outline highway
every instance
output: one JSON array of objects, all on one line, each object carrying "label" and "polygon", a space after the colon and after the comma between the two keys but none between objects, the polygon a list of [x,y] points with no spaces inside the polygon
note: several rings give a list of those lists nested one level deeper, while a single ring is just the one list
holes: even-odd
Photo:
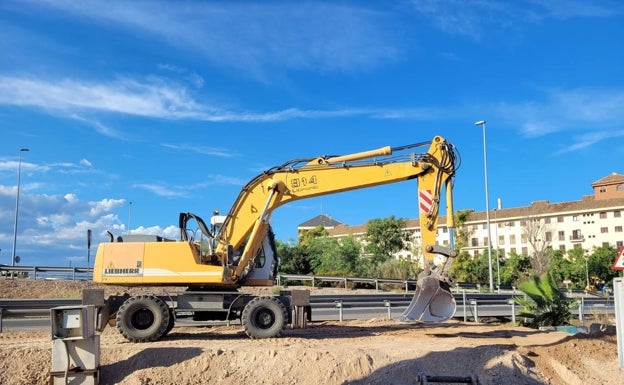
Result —
[{"label": "highway", "polygon": [[[310,297],[312,312],[312,321],[333,321],[377,318],[381,317],[394,319],[398,319],[411,300],[412,294],[369,294],[365,295],[314,295]],[[50,330],[49,309],[57,306],[80,305],[80,299],[57,299],[35,300],[0,299],[0,307],[3,315],[0,322],[2,332],[9,332],[21,330]],[[454,293],[457,308],[454,318],[469,322],[481,322],[489,318],[503,318],[510,319],[519,313],[520,308],[512,303],[512,299],[517,293],[486,294],[472,292]],[[585,317],[598,314],[614,314],[613,298],[590,296],[583,296],[575,299],[580,303],[577,307],[572,308],[572,313],[578,317]],[[199,323],[181,318],[176,322],[176,326],[203,326],[211,324],[205,322]]]}]

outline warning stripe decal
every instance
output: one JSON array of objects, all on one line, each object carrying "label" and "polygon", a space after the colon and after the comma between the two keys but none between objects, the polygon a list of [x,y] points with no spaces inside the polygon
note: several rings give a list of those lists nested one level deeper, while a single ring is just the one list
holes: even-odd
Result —
[{"label": "warning stripe decal", "polygon": [[419,190],[419,206],[421,213],[421,214],[425,214],[429,213],[432,207],[433,202],[433,198],[430,190]]}]

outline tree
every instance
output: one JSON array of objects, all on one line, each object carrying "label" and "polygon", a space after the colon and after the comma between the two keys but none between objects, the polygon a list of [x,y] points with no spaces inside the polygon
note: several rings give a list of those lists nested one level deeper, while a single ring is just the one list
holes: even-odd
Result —
[{"label": "tree", "polygon": [[521,283],[519,288],[527,297],[516,297],[515,302],[524,308],[519,314],[527,319],[523,324],[530,327],[537,328],[541,326],[550,326],[567,325],[571,316],[570,307],[574,305],[559,289],[553,274],[547,273],[541,276],[534,275],[531,280]]},{"label": "tree", "polygon": [[408,248],[408,244],[412,241],[412,236],[409,232],[405,230],[405,220],[397,218],[394,215],[384,219],[372,219],[367,224],[367,229],[364,238],[366,242],[365,251],[372,255],[370,262],[374,265],[378,263],[382,263],[392,258],[394,253]]},{"label": "tree", "polygon": [[465,226],[465,222],[469,219],[472,212],[472,210],[460,210],[455,213],[455,229],[454,234],[455,246],[456,250],[460,250],[468,245],[469,238],[474,234],[474,230],[471,229]]},{"label": "tree", "polygon": [[279,241],[276,242],[277,253],[281,261],[280,272],[286,274],[297,274],[304,275],[309,274],[312,270],[308,248],[299,243],[292,244]]},{"label": "tree", "polygon": [[526,279],[530,276],[531,266],[530,259],[525,255],[520,255],[512,252],[501,267],[501,282],[518,286],[519,282]]},{"label": "tree", "polygon": [[525,219],[525,223],[522,229],[522,233],[533,250],[530,261],[534,272],[537,276],[544,274],[548,269],[550,262],[550,254],[547,252],[551,243],[552,229],[549,223],[546,223],[545,219],[529,213]]},{"label": "tree", "polygon": [[311,239],[315,238],[328,236],[328,233],[326,229],[321,225],[319,225],[312,229],[309,229],[303,230],[299,236],[299,243],[305,245],[309,243]]},{"label": "tree", "polygon": [[310,255],[313,272],[320,275],[345,276],[354,275],[360,258],[360,254],[361,246],[353,237],[346,237],[339,240],[335,238],[323,237],[318,237],[310,240],[307,246]]}]

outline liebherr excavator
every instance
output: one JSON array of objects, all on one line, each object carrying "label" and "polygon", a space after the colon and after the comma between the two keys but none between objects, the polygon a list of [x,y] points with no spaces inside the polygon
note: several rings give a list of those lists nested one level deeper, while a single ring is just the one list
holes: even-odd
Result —
[{"label": "liebherr excavator", "polygon": [[[193,213],[180,213],[179,223],[181,233],[179,241],[155,236],[125,235],[115,239],[110,232],[110,242],[101,243],[96,254],[93,279],[96,283],[131,286],[176,286],[187,287],[183,292],[159,296],[148,294],[132,296],[111,296],[100,304],[100,326],[115,317],[117,328],[129,341],[144,342],[158,340],[171,330],[177,317],[190,316],[199,321],[240,319],[246,333],[252,338],[278,337],[288,324],[293,308],[300,300],[291,295],[256,296],[239,292],[240,286],[273,286],[279,264],[272,231],[269,223],[272,212],[280,206],[296,200],[414,179],[418,181],[422,251],[426,268],[419,276],[413,300],[401,317],[404,321],[437,322],[451,318],[455,311],[455,301],[449,290],[453,283],[446,271],[456,252],[436,244],[437,226],[441,192],[445,188],[447,227],[453,228],[452,181],[458,165],[458,155],[453,145],[437,135],[432,141],[392,148],[388,146],[374,150],[339,156],[324,156],[306,159],[295,159],[267,170],[250,181],[243,189],[227,214],[213,216],[208,224]],[[195,221],[201,233],[197,238],[187,228],[190,220]],[[440,268],[433,263],[435,254],[446,256],[446,263]],[[408,150],[429,146],[427,153],[415,153]]]}]

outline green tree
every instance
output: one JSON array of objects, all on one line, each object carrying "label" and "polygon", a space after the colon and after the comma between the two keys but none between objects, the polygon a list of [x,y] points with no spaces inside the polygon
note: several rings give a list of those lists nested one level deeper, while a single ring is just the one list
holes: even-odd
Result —
[{"label": "green tree", "polygon": [[556,280],[552,274],[548,273],[541,276],[534,275],[529,281],[522,282],[519,286],[520,290],[525,294],[525,297],[516,297],[514,302],[523,307],[519,314],[527,320],[523,322],[523,325],[535,328],[542,326],[550,326],[567,325],[571,316],[570,307],[574,305],[558,288]]},{"label": "green tree", "polygon": [[470,229],[471,228],[465,226],[465,222],[469,220],[472,210],[460,210],[455,213],[455,229],[454,234],[455,246],[456,250],[460,250],[468,245],[470,237],[474,234],[474,230]]},{"label": "green tree", "polygon": [[515,253],[511,253],[504,263],[501,267],[501,281],[511,285],[518,286],[520,282],[527,279],[531,274],[531,262],[528,256]]},{"label": "green tree", "polygon": [[277,252],[281,262],[279,272],[286,274],[292,274],[305,275],[311,273],[312,271],[310,254],[308,248],[299,243],[286,243],[278,240],[276,243]]},{"label": "green tree", "polygon": [[360,251],[361,247],[357,241],[351,237],[346,237],[339,240],[335,238],[323,237],[311,238],[307,246],[311,257],[311,263],[314,274],[320,275],[343,276],[347,276],[354,275],[357,264],[360,258]]},{"label": "green tree", "polygon": [[305,245],[309,243],[311,239],[328,236],[327,230],[321,225],[320,225],[312,229],[307,229],[302,231],[299,236],[299,243]]},{"label": "green tree", "polygon": [[371,255],[370,262],[373,266],[393,258],[393,254],[397,252],[408,248],[408,244],[412,239],[411,234],[405,230],[405,220],[397,218],[394,215],[384,219],[372,219],[367,224],[367,229],[364,238],[366,242],[365,251]]}]

